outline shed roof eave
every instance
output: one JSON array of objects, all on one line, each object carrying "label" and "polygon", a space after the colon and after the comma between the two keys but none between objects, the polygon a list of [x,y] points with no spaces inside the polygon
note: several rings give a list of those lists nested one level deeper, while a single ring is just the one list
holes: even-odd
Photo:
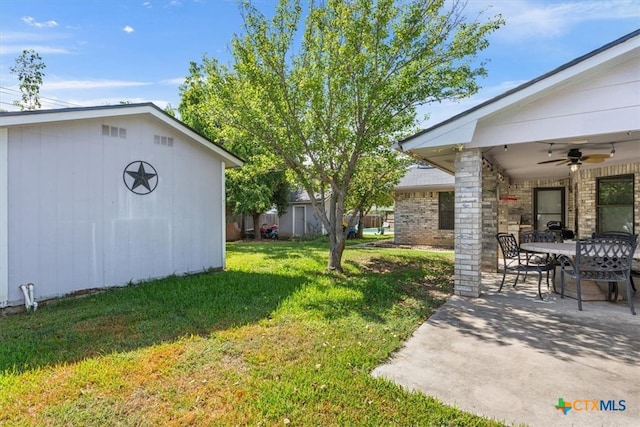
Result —
[{"label": "shed roof eave", "polygon": [[203,136],[179,120],[171,116],[152,103],[142,103],[138,104],[127,104],[112,106],[106,106],[71,108],[48,110],[40,110],[25,112],[0,113],[0,127],[8,127],[86,119],[138,115],[149,115],[165,123],[191,139],[197,142],[207,149],[213,152],[225,163],[225,167],[241,167],[245,162],[219,145]]}]

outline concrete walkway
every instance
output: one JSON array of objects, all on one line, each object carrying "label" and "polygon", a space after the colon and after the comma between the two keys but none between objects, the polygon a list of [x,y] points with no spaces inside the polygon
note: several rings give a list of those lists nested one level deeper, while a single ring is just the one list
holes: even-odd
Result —
[{"label": "concrete walkway", "polygon": [[[409,389],[418,390],[463,410],[501,421],[508,425],[526,424],[532,426],[640,426],[640,289],[634,298],[637,315],[632,316],[626,302],[583,302],[583,312],[578,311],[576,299],[561,299],[557,294],[545,295],[545,301],[536,300],[536,281],[532,279],[514,289],[507,285],[499,295],[496,288],[502,275],[484,275],[483,280],[483,295],[479,298],[453,297],[422,325],[388,363],[375,369],[372,375],[389,379]],[[560,398],[574,405],[566,414],[555,408]]]}]

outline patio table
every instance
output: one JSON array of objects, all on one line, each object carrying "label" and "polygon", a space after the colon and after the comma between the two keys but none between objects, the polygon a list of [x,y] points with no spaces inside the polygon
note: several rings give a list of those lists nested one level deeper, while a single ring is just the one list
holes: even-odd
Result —
[{"label": "patio table", "polygon": [[[576,253],[576,244],[574,240],[569,242],[534,242],[521,244],[521,249],[526,251],[551,254],[556,256],[561,255],[575,257]],[[612,292],[615,292],[615,298],[617,298],[617,284],[614,283],[609,285],[607,300],[611,300],[612,296]],[[633,256],[633,260],[640,260],[640,245],[635,250]],[[555,282],[554,284],[554,293],[555,291]]]},{"label": "patio table", "polygon": [[[529,243],[525,243],[521,244],[521,249],[526,251],[544,253],[557,255],[576,256],[576,246],[575,242],[564,242],[560,243],[554,242],[533,242]],[[640,261],[640,245],[634,251],[633,258]]]}]

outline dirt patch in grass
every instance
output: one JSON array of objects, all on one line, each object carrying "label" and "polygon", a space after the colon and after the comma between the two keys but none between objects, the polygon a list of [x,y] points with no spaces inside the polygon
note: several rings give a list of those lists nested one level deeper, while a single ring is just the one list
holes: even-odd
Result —
[{"label": "dirt patch in grass", "polygon": [[379,274],[401,274],[407,272],[424,272],[424,274],[416,274],[416,277],[412,279],[400,284],[400,290],[404,293],[411,297],[418,298],[445,299],[453,293],[454,278],[453,273],[453,266],[445,261],[436,261],[432,260],[422,261],[416,260],[406,261],[402,261],[395,259],[377,258],[374,258],[361,262],[361,267],[363,271]]}]

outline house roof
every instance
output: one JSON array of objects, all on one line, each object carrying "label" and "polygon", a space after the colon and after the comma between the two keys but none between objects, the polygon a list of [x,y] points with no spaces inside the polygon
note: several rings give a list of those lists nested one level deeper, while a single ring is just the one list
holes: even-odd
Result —
[{"label": "house roof", "polygon": [[[300,204],[311,203],[311,198],[306,190],[301,188],[293,190],[290,194],[290,202],[293,204]],[[323,198],[320,194],[316,194],[316,199],[319,200]]]},{"label": "house roof", "polygon": [[[637,78],[640,67],[640,29],[622,37],[515,88],[396,143],[396,148],[450,173],[455,173],[455,152],[464,149],[479,148],[487,159],[503,173],[512,178],[565,177],[569,174],[569,167],[555,167],[565,163],[547,163],[546,160],[563,161],[571,148],[581,148],[588,154],[604,154],[609,152],[615,143],[616,158],[608,159],[607,164],[636,161],[640,139],[640,104],[637,97],[640,82]],[[591,162],[581,167],[592,168],[601,166]]]},{"label": "house roof", "polygon": [[179,120],[173,117],[152,103],[139,103],[135,104],[126,104],[102,106],[55,109],[12,112],[0,112],[0,127],[8,127],[47,123],[120,116],[143,115],[152,117],[172,127],[184,135],[196,141],[222,159],[227,167],[239,167],[243,165],[244,161],[227,150],[218,143],[213,142]]},{"label": "house roof", "polygon": [[441,189],[454,189],[455,180],[454,176],[448,173],[442,171],[431,166],[419,165],[413,165],[408,168],[406,173],[395,188],[396,191],[402,191],[424,189],[438,190]]},{"label": "house roof", "polygon": [[640,29],[638,29],[593,51],[564,64],[542,75],[520,85],[482,103],[441,122],[419,132],[398,142],[400,147],[409,142],[422,135],[433,131],[437,129],[487,107],[526,89],[540,82],[571,68],[612,48],[628,41],[636,37],[640,36]]}]

